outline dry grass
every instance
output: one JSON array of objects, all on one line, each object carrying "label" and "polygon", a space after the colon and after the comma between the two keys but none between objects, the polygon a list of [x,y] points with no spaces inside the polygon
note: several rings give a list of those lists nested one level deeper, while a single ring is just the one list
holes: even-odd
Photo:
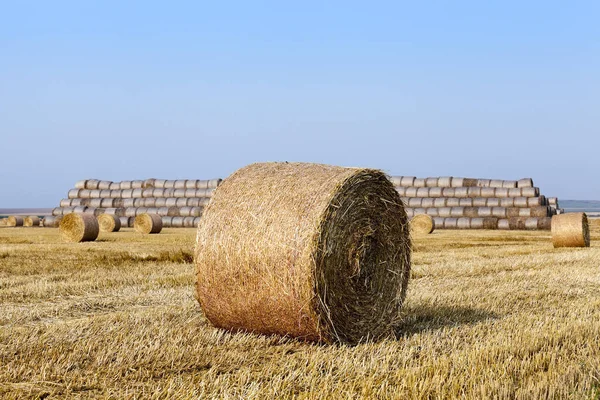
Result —
[{"label": "dry grass", "polygon": [[161,235],[141,236],[128,229],[118,233],[101,233],[97,241],[79,244],[63,243],[56,229],[1,228],[0,234],[0,397],[12,399],[31,398],[322,398],[597,398],[600,393],[600,300],[598,264],[600,257],[600,221],[592,221],[592,248],[553,249],[549,232],[437,231],[414,241],[413,269],[398,339],[352,347],[317,345],[281,338],[227,333],[208,326],[193,295],[194,266],[191,262],[195,229],[165,229]]}]

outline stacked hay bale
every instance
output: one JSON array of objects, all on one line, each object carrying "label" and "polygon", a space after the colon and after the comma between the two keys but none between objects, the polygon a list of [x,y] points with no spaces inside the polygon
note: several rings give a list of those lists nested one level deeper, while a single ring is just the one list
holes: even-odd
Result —
[{"label": "stacked hay bale", "polygon": [[557,198],[546,198],[534,184],[531,178],[516,180],[482,179],[453,177],[438,177],[422,178],[403,176],[395,176],[391,179],[405,204],[407,213],[411,218],[417,215],[428,215],[433,218],[435,229],[499,229],[522,230],[550,230],[552,216],[561,213]]},{"label": "stacked hay bale", "polygon": [[108,214],[119,220],[122,227],[133,227],[136,216],[144,214],[152,214],[160,216],[164,227],[193,227],[197,225],[205,207],[209,202],[214,190],[220,183],[222,179],[200,180],[167,180],[150,178],[152,179],[115,182],[92,179],[78,181],[73,189],[69,190],[66,198],[60,201],[59,207],[53,209],[52,216],[59,217],[70,213],[89,214],[99,217],[104,214]]}]

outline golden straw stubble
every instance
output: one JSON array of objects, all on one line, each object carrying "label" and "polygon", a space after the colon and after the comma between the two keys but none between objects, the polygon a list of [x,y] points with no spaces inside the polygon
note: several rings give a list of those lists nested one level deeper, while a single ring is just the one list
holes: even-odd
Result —
[{"label": "golden straw stubble", "polygon": [[136,231],[141,233],[148,234],[153,234],[160,233],[163,227],[161,215],[144,213],[135,217],[134,223],[134,227]]},{"label": "golden straw stubble", "polygon": [[413,217],[410,221],[410,229],[411,233],[416,235],[421,234],[430,234],[434,231],[435,227],[434,221],[432,217],[426,214],[420,214]]},{"label": "golden straw stubble", "polygon": [[567,213],[553,216],[551,222],[552,241],[555,248],[562,247],[590,247],[590,235],[587,215],[584,213]]},{"label": "golden straw stubble", "polygon": [[93,241],[98,237],[99,231],[99,225],[96,217],[92,214],[85,214],[71,213],[64,216],[60,222],[59,227],[60,234],[65,241],[70,242],[82,242]]},{"label": "golden straw stubble", "polygon": [[115,232],[119,231],[121,227],[121,223],[120,218],[116,216],[111,214],[100,214],[97,218],[99,224],[99,228],[101,232]]},{"label": "golden straw stubble", "polygon": [[407,289],[411,262],[409,227],[403,204],[392,184],[381,171],[302,163],[261,163],[249,165],[237,171],[219,185],[198,226],[195,260],[197,268],[197,297],[206,317],[214,326],[230,330],[285,335],[311,341],[351,343],[381,339],[393,333]]}]

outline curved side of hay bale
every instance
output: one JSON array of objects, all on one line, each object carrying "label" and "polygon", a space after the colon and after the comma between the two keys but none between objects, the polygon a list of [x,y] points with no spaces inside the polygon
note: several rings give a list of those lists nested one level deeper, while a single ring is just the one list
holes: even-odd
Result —
[{"label": "curved side of hay bale", "polygon": [[487,205],[487,200],[486,198],[478,197],[473,199],[472,204],[473,207],[486,207]]},{"label": "curved side of hay bale", "polygon": [[183,227],[184,225],[183,226],[184,217],[178,216],[176,217],[172,217],[171,226],[174,227]]},{"label": "curved side of hay bale", "polygon": [[476,198],[481,197],[481,189],[483,188],[477,187],[470,187],[468,188],[467,189],[467,196],[470,198]]},{"label": "curved side of hay bale", "polygon": [[116,232],[120,230],[121,226],[121,222],[120,218],[114,215],[105,213],[97,217],[99,228],[101,232]]},{"label": "curved side of hay bale", "polygon": [[74,199],[79,197],[79,192],[80,194],[81,189],[72,189],[68,191],[68,196],[66,196],[70,199]]},{"label": "curved side of hay bale", "polygon": [[159,189],[164,189],[165,187],[166,180],[162,179],[155,179],[154,182],[153,187]]},{"label": "curved side of hay bale", "polygon": [[539,188],[535,187],[524,187],[520,189],[521,191],[520,197],[538,197],[540,193],[539,192]]},{"label": "curved side of hay bale", "polygon": [[24,218],[21,216],[16,216],[12,215],[7,217],[7,226],[12,227],[20,227],[24,226]]},{"label": "curved side of hay bale", "polygon": [[119,220],[121,225],[121,227],[128,227],[129,225],[129,217],[125,216],[119,216]]},{"label": "curved side of hay bale", "polygon": [[120,191],[121,189],[121,182],[112,182],[109,187],[109,188],[111,191],[115,190]]},{"label": "curved side of hay bale", "polygon": [[[442,195],[443,193],[443,197],[454,197],[455,191],[456,188],[452,187],[453,188],[443,188]],[[453,181],[454,183],[454,180]]]},{"label": "curved side of hay bale", "polygon": [[466,206],[468,207],[464,207],[464,215],[465,217],[474,218],[479,217],[479,208],[477,207]]},{"label": "curved side of hay bale", "polygon": [[91,179],[86,181],[85,189],[94,190],[98,189],[98,184],[99,186],[100,181],[95,179]]},{"label": "curved side of hay bale", "polygon": [[101,190],[109,190],[112,183],[111,181],[100,181],[98,184],[98,189]]},{"label": "curved side of hay bale", "polygon": [[174,217],[166,216],[162,216],[161,218],[162,220],[163,228],[168,228],[172,227],[172,218]]},{"label": "curved side of hay bale", "polygon": [[538,229],[541,230],[551,231],[551,227],[552,217],[546,217],[544,218],[538,218]]},{"label": "curved side of hay bale", "polygon": [[454,193],[454,197],[461,198],[467,198],[468,196],[468,192],[469,188],[467,187],[462,187],[458,188],[455,188]]},{"label": "curved side of hay bale", "polygon": [[567,213],[553,216],[551,221],[552,243],[555,248],[564,247],[590,247],[590,235],[587,215],[584,213]]},{"label": "curved side of hay bale", "polygon": [[468,178],[463,178],[463,187],[473,187],[477,186],[478,183],[478,179]]},{"label": "curved side of hay bale", "polygon": [[498,225],[497,225],[499,230],[510,230],[510,226],[509,221],[508,219],[499,219],[498,221]]},{"label": "curved side of hay bale", "polygon": [[152,189],[155,188],[155,184],[156,180],[155,178],[148,178],[150,179],[146,179],[143,184],[143,188],[147,189],[152,188]]},{"label": "curved side of hay bale", "polygon": [[145,234],[156,234],[161,232],[162,228],[162,219],[159,215],[155,214],[142,213],[135,217],[134,227],[137,232]]},{"label": "curved side of hay bale", "polygon": [[216,188],[220,185],[223,180],[220,178],[215,178],[217,179],[212,179],[208,181],[207,186],[207,188]]},{"label": "curved side of hay bale", "polygon": [[437,187],[440,185],[438,184],[439,178],[435,177],[429,177],[425,179],[425,186],[428,187]]},{"label": "curved side of hay bale", "polygon": [[449,207],[456,207],[460,206],[460,199],[458,198],[447,198],[446,201],[446,206]]},{"label": "curved side of hay bale", "polygon": [[503,181],[503,186],[501,187],[510,189],[513,188],[517,188],[517,181],[508,180],[504,180],[506,181]]},{"label": "curved side of hay bale", "polygon": [[410,226],[410,230],[411,234],[415,235],[424,234],[431,234],[435,228],[435,224],[433,219],[430,215],[424,214],[420,214],[415,216],[409,221]]},{"label": "curved side of hay bale", "polygon": [[450,187],[451,187],[452,177],[446,176],[442,177],[439,177],[438,180],[437,185],[439,188]]},{"label": "curved side of hay bale", "polygon": [[28,216],[24,218],[23,222],[23,226],[28,227],[40,226],[40,220],[38,216]]},{"label": "curved side of hay bale", "polygon": [[422,198],[409,198],[407,203],[406,204],[408,207],[413,208],[421,207],[422,205]]},{"label": "curved side of hay bale", "polygon": [[134,189],[143,189],[144,185],[144,181],[140,180],[133,180],[131,183],[131,188]]},{"label": "curved side of hay bale", "polygon": [[123,190],[127,190],[132,189],[132,182],[130,181],[124,181],[120,182],[120,189]]},{"label": "curved side of hay bale", "polygon": [[509,189],[505,188],[495,188],[495,190],[494,194],[496,198],[505,198],[509,197]]},{"label": "curved side of hay bale", "polygon": [[490,181],[489,187],[494,188],[503,188],[504,186],[504,182],[503,180],[493,179]]},{"label": "curved side of hay bale", "polygon": [[487,199],[486,204],[487,207],[499,207],[501,204],[501,199],[493,197]]},{"label": "curved side of hay bale", "polygon": [[186,181],[187,180],[175,180],[174,184],[174,188],[177,189],[185,189]]},{"label": "curved side of hay bale", "polygon": [[197,183],[198,185],[198,180],[186,180],[185,185],[185,189],[196,189]]},{"label": "curved side of hay bale", "polygon": [[534,186],[533,181],[531,178],[524,178],[517,181],[517,187],[521,188],[532,187]]},{"label": "curved side of hay bale", "polygon": [[444,198],[433,198],[434,202],[433,207],[439,208],[441,207],[445,207],[447,206],[446,199]]},{"label": "curved side of hay bale", "polygon": [[58,228],[59,226],[60,221],[62,220],[62,216],[46,216],[43,220],[43,226],[49,228]]},{"label": "curved side of hay bale", "polygon": [[400,186],[405,187],[412,187],[414,186],[414,182],[416,178],[417,177],[411,176],[402,176],[401,179]]},{"label": "curved side of hay bale", "polygon": [[457,223],[457,229],[471,229],[471,218],[468,218],[464,217],[462,218],[458,218]]},{"label": "curved side of hay bale", "polygon": [[420,207],[426,208],[430,208],[434,207],[434,199],[429,197],[430,198],[422,198],[420,203]]},{"label": "curved side of hay bale", "polygon": [[[197,295],[206,316],[214,325],[228,329],[287,335],[313,341],[355,343],[366,340],[377,340],[389,335],[405,296],[410,270],[410,240],[407,219],[398,194],[381,171],[292,163],[252,164],[236,172],[220,185],[199,224],[197,237],[196,264],[198,268]],[[223,294],[223,284],[235,288],[235,294]],[[272,243],[271,237],[278,237],[277,244]]]},{"label": "curved side of hay bale", "polygon": [[423,188],[426,187],[426,178],[415,178],[414,182],[413,183],[413,187],[419,188]]},{"label": "curved side of hay bale", "polygon": [[87,180],[80,180],[76,182],[74,186],[77,189],[83,189],[87,186],[86,185]]},{"label": "curved side of hay bale", "polygon": [[450,217],[452,218],[445,218],[444,221],[444,229],[457,229],[458,219],[459,218]]},{"label": "curved side of hay bale", "polygon": [[450,207],[442,207],[438,209],[438,215],[441,217],[451,217],[452,212],[452,208]]},{"label": "curved side of hay bale", "polygon": [[429,197],[434,198],[441,198],[443,193],[443,188],[439,187],[435,187],[437,188],[430,188],[429,191]]},{"label": "curved side of hay bale", "polygon": [[63,217],[59,225],[60,233],[63,239],[68,242],[80,242],[93,241],[98,237],[99,231],[99,225],[95,216],[90,214],[71,213],[64,216]]}]

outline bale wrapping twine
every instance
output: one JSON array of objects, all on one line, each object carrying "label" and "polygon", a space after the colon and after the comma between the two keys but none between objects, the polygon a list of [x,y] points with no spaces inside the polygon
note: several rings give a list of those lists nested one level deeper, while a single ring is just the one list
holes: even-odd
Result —
[{"label": "bale wrapping twine", "polygon": [[420,214],[414,216],[410,221],[410,228],[411,234],[431,234],[434,230],[435,226],[434,221],[432,217],[426,214]]},{"label": "bale wrapping twine", "polygon": [[552,240],[554,248],[563,247],[590,247],[590,235],[587,215],[584,213],[568,213],[566,214],[556,215],[552,217],[551,224]]},{"label": "bale wrapping twine", "polygon": [[118,232],[121,227],[121,223],[120,219],[116,215],[110,214],[105,213],[98,216],[97,218],[99,226],[100,231],[105,232]]},{"label": "bale wrapping twine", "polygon": [[80,242],[93,241],[98,237],[99,231],[99,227],[98,222],[95,216],[91,214],[83,214],[71,213],[64,216],[60,222],[59,227],[60,233],[64,240],[70,242]]},{"label": "bale wrapping twine", "polygon": [[217,327],[230,330],[285,335],[312,341],[352,343],[379,339],[391,334],[407,290],[411,259],[408,221],[400,197],[387,177],[381,171],[300,163],[258,163],[239,169],[218,187],[199,224],[195,254],[197,270],[197,296],[206,317]]},{"label": "bale wrapping twine", "polygon": [[135,217],[134,225],[135,231],[146,234],[153,234],[160,233],[163,226],[162,219],[159,215],[155,214],[142,213]]}]

